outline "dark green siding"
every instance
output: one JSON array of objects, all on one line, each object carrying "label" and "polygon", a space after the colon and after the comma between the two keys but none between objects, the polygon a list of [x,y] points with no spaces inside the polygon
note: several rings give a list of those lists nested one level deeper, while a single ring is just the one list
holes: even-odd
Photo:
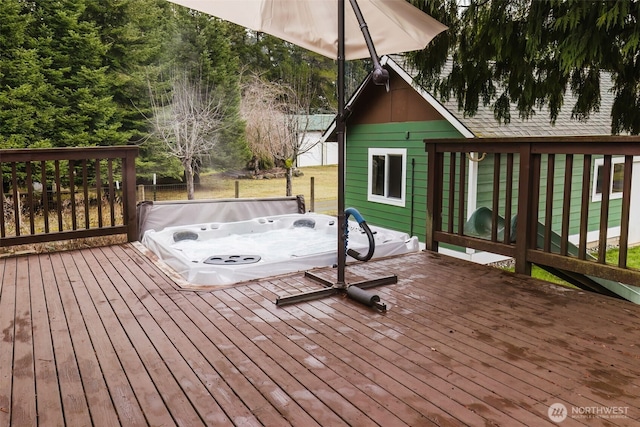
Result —
[{"label": "dark green siding", "polygon": [[[412,213],[411,209],[413,192],[413,233],[424,243],[425,237],[426,205],[426,156],[423,140],[429,138],[458,138],[462,136],[448,121],[440,121],[392,123],[349,126],[347,130],[345,203],[347,207],[354,207],[360,211],[368,223],[404,232],[410,233]],[[406,186],[405,207],[396,206],[367,201],[368,148],[407,148],[406,169]],[[412,159],[415,159],[414,180],[412,190]]]}]

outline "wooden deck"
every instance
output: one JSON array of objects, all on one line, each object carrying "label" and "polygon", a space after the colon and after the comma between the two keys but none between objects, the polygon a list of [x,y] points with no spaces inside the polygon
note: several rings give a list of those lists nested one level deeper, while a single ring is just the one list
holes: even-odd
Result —
[{"label": "wooden deck", "polygon": [[570,416],[560,425],[633,425],[640,416],[640,307],[627,302],[559,287],[426,252],[349,266],[348,281],[397,273],[399,283],[375,290],[390,309],[382,314],[340,296],[283,307],[274,305],[275,297],[318,286],[296,274],[210,291],[182,290],[132,244],[0,259],[0,426],[196,426],[200,425],[393,426],[466,425],[529,426],[552,425],[548,413],[551,404],[562,403]]}]

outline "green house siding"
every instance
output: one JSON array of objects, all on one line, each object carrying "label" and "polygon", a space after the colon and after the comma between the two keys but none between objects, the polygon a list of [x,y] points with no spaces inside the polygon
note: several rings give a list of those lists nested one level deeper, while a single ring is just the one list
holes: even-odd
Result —
[{"label": "green house siding", "polygon": [[[347,128],[345,206],[357,208],[369,224],[375,225],[416,235],[421,241],[425,241],[427,160],[423,140],[429,138],[458,138],[462,135],[447,121],[439,121],[354,125]],[[368,201],[368,148],[406,148],[406,190],[404,207]],[[412,160],[416,161],[412,167]]]},{"label": "green house siding", "polygon": [[[569,234],[579,234],[582,179],[583,171],[583,155],[575,155],[573,163],[572,182],[569,222]],[[554,166],[553,208],[551,217],[552,231],[560,233],[563,205],[563,198],[565,171],[565,156],[556,156]],[[478,184],[477,207],[485,206],[491,208],[493,204],[493,181],[494,155],[488,155],[478,166]],[[594,176],[593,165],[590,172],[589,204],[587,231],[598,231],[601,205],[599,201],[591,201],[591,194]],[[544,154],[541,160],[540,187],[540,198],[541,204],[538,215],[540,223],[546,224],[544,201],[547,191],[547,183],[548,157]],[[503,217],[505,212],[506,166],[506,157],[504,154],[501,158],[501,168],[499,208],[499,212]],[[608,227],[620,226],[621,208],[621,200],[615,199],[610,201]],[[517,153],[514,157],[514,172],[512,214],[517,212],[519,161]],[[595,160],[603,156],[593,156],[593,164]]]},{"label": "green house siding", "polygon": [[[495,155],[487,154],[485,158],[478,163],[477,192],[477,204],[476,208],[484,207],[493,208],[493,196],[494,186],[493,179],[495,160]],[[498,212],[503,218],[505,215],[505,194],[507,181],[506,176],[506,155],[501,155],[501,170],[499,186],[499,191]],[[514,216],[517,212],[519,164],[519,156],[515,153],[513,163],[512,201],[511,214]]]}]

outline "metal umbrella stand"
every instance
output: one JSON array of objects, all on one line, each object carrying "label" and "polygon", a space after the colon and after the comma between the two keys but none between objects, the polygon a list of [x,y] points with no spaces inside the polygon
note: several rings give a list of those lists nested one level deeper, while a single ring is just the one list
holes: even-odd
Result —
[{"label": "metal umbrella stand", "polygon": [[[346,245],[345,232],[347,225],[345,210],[345,168],[346,161],[345,149],[346,141],[345,130],[346,126],[345,101],[345,0],[338,0],[338,55],[337,59],[338,69],[338,111],[336,119],[336,130],[338,145],[338,235],[337,252],[338,256],[337,269],[337,282],[331,282],[311,272],[305,272],[305,276],[322,284],[325,288],[277,298],[275,302],[278,306],[321,298],[339,293],[342,293],[359,302],[382,311],[386,311],[386,304],[381,303],[377,295],[369,293],[365,289],[377,286],[397,283],[397,275],[387,276],[377,279],[358,282],[348,285],[345,281],[346,259]],[[385,85],[388,91],[389,74],[387,70],[383,69],[379,62],[377,54],[367,26],[356,0],[349,0],[357,18],[374,65],[372,77],[375,84],[380,85]]]}]

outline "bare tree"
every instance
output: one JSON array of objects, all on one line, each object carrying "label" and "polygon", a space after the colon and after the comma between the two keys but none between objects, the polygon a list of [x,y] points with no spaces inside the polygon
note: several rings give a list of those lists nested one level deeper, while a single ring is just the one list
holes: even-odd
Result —
[{"label": "bare tree", "polygon": [[292,195],[292,185],[291,181],[293,167],[298,156],[312,149],[314,144],[303,144],[308,125],[308,105],[301,101],[297,91],[285,84],[269,82],[255,74],[244,80],[241,107],[241,114],[246,123],[246,135],[249,147],[255,158],[271,158],[278,164],[283,165],[287,171],[286,178],[286,196]]},{"label": "bare tree", "polygon": [[171,89],[165,92],[156,89],[149,83],[150,98],[153,116],[149,119],[152,123],[154,134],[162,140],[169,153],[179,159],[184,169],[187,186],[188,200],[194,199],[194,175],[197,169],[197,165],[202,156],[210,154],[217,146],[220,134],[224,126],[224,97],[211,87],[200,79],[194,80],[190,79],[186,73],[177,73],[171,80]]}]

